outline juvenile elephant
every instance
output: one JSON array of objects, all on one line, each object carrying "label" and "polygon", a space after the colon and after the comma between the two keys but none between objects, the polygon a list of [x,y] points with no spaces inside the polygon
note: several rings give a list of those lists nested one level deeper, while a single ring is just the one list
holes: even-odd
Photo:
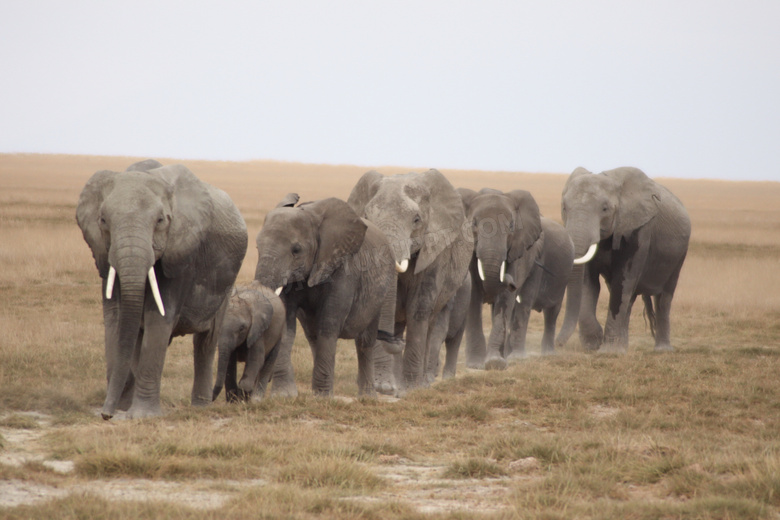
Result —
[{"label": "juvenile elephant", "polygon": [[[582,344],[588,349],[625,350],[628,345],[629,320],[632,306],[637,296],[642,295],[655,341],[655,350],[671,350],[670,333],[670,308],[680,271],[687,253],[691,229],[690,219],[682,203],[667,189],[649,178],[640,169],[625,167],[595,174],[578,167],[568,179],[562,194],[562,218],[575,246],[576,260],[568,290],[566,317],[556,342],[561,345],[569,338],[579,317],[579,333]],[[608,313],[604,331],[596,318],[596,309],[600,288],[600,276],[604,278],[610,292]]]},{"label": "juvenile elephant", "polygon": [[[285,310],[280,298],[274,292],[256,281],[246,286],[234,288],[230,297],[218,342],[218,363],[217,376],[212,397],[215,401],[224,385],[228,402],[246,398],[254,400],[262,398],[272,373],[275,361],[280,349],[286,325]],[[239,382],[237,379],[237,362],[245,362],[244,372]]]},{"label": "juvenile elephant", "polygon": [[247,232],[243,218],[227,194],[199,180],[182,165],[163,166],[156,161],[148,160],[130,166],[125,172],[99,171],[90,178],[81,193],[75,215],[102,279],[103,309],[107,371],[107,395],[101,412],[103,419],[111,419],[117,408],[127,410],[130,417],[160,415],[160,384],[166,350],[172,337],[193,333],[194,361],[193,405],[204,405],[212,401],[212,369],[215,347],[230,292],[246,252]]},{"label": "juvenile elephant", "polygon": [[255,279],[280,294],[286,309],[286,338],[277,360],[273,376],[273,393],[297,395],[290,354],[296,330],[296,316],[300,322],[312,350],[314,361],[312,388],[315,394],[331,395],[333,391],[336,344],[338,338],[355,340],[359,366],[358,385],[360,394],[375,395],[373,349],[379,329],[391,335],[394,313],[396,277],[393,263],[381,255],[390,247],[386,237],[376,226],[359,218],[346,202],[333,197],[293,207],[298,198],[294,193],[268,214],[257,238],[259,256]]},{"label": "juvenile elephant", "polygon": [[[369,171],[360,178],[349,197],[348,202],[355,212],[378,226],[389,239],[391,248],[383,255],[395,263],[398,276],[395,337],[400,338],[406,329],[405,346],[402,359],[402,381],[378,380],[376,386],[384,392],[389,386],[400,392],[427,384],[435,368],[428,366],[431,348],[439,349],[442,340],[433,348],[429,336],[441,311],[464,283],[473,246],[459,194],[439,171],[432,169],[422,173],[411,173],[386,177],[375,171]],[[382,348],[377,348],[378,374],[392,374],[389,357]]]}]

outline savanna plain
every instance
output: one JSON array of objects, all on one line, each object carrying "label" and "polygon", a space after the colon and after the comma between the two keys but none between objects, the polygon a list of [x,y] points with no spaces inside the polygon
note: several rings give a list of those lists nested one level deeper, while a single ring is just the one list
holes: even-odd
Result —
[{"label": "savanna plain", "polygon": [[[162,383],[163,417],[150,419],[102,421],[98,413],[106,392],[100,279],[75,221],[75,208],[82,185],[97,169],[121,170],[139,158],[38,155],[0,155],[0,518],[328,518],[353,519],[434,518],[692,518],[779,518],[780,506],[780,183],[658,179],[684,202],[694,223],[691,244],[672,308],[673,353],[656,353],[639,301],[633,310],[629,351],[623,355],[584,353],[575,335],[555,356],[538,356],[543,321],[540,313],[531,315],[528,359],[499,372],[470,371],[460,360],[457,377],[408,394],[402,400],[357,398],[357,363],[352,342],[340,341],[334,399],[315,398],[310,393],[311,355],[300,333],[293,351],[299,397],[269,398],[254,404],[227,404],[222,398],[204,409],[189,406],[192,371],[191,338],[176,338],[169,347]],[[344,199],[366,168],[269,162],[178,161],[157,158],[165,164],[182,162],[202,179],[226,191],[240,208],[249,228],[250,246],[237,283],[250,282],[258,256],[253,244],[265,215],[287,192],[298,192],[305,201],[333,195]],[[560,222],[560,195],[567,175],[442,170],[455,187],[530,190],[545,215]],[[377,168],[386,174],[410,171],[406,168]]]}]

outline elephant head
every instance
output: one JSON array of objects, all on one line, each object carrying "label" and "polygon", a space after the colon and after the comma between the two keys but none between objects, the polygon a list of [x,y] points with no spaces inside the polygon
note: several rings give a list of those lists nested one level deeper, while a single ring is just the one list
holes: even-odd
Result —
[{"label": "elephant head", "polygon": [[364,239],[367,227],[346,202],[333,197],[292,207],[289,194],[285,201],[267,215],[262,228],[257,237],[257,244],[259,256],[255,279],[280,294],[284,287],[297,282],[305,282],[311,287],[324,283],[348,258],[358,252]]},{"label": "elephant head", "polygon": [[474,236],[474,256],[476,260],[477,272],[486,294],[491,300],[503,286],[515,291],[528,276],[541,251],[543,237],[539,207],[530,193],[524,190],[515,190],[507,193],[487,188],[477,192],[460,187],[459,192],[462,198],[467,218],[471,224]]},{"label": "elephant head", "polygon": [[411,173],[386,177],[375,171],[369,171],[361,177],[349,196],[348,203],[357,213],[372,222],[384,232],[391,245],[391,252],[398,272],[405,272],[412,257],[417,256],[415,274],[420,273],[431,265],[441,253],[455,241],[461,232],[465,218],[459,196],[447,179],[438,170],[432,169],[422,173]]},{"label": "elephant head", "polygon": [[[90,248],[103,283],[104,306],[113,299],[118,308],[118,346],[107,345],[108,390],[103,410],[104,418],[113,415],[130,373],[131,358],[139,336],[143,314],[152,310],[169,319],[169,312],[158,285],[158,278],[175,278],[190,268],[190,263],[203,256],[198,250],[204,240],[212,218],[210,198],[205,185],[183,166],[160,167],[156,161],[145,161],[132,166],[126,172],[99,171],[91,177],[80,194],[76,216],[84,237]],[[147,287],[151,289],[154,303],[146,299]]]},{"label": "elephant head", "polygon": [[584,265],[593,259],[599,247],[616,249],[636,231],[655,217],[658,212],[657,202],[660,196],[658,185],[638,169],[625,167],[594,174],[579,166],[570,176],[562,192],[562,219],[575,247],[574,266],[568,288],[566,316],[556,343],[560,345],[566,342],[576,325],[581,295]]}]

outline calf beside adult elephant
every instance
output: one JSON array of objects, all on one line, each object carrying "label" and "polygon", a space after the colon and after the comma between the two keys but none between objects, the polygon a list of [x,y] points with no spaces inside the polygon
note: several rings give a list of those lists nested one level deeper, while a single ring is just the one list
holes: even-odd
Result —
[{"label": "calf beside adult elephant", "polygon": [[215,347],[230,292],[246,252],[247,232],[243,218],[227,194],[199,180],[186,167],[179,165],[163,166],[156,161],[148,160],[130,166],[125,172],[99,171],[90,178],[81,193],[76,212],[77,221],[90,248],[101,279],[107,373],[107,393],[101,413],[104,419],[112,418],[117,409],[127,410],[130,417],[160,415],[160,384],[167,347],[172,337],[193,333],[194,359],[193,405],[204,405],[212,401],[212,369]]},{"label": "calf beside adult elephant", "polygon": [[378,332],[384,331],[391,336],[394,321],[396,277],[394,265],[380,254],[390,248],[387,239],[372,223],[363,220],[342,200],[331,198],[294,206],[299,197],[292,193],[267,215],[263,227],[257,236],[258,258],[255,279],[279,294],[286,308],[286,337],[278,356],[273,374],[272,393],[286,395],[298,395],[290,355],[296,331],[296,318],[300,321],[314,357],[312,388],[315,394],[330,395],[333,391],[336,345],[339,338],[355,340],[358,360],[358,386],[360,394],[375,395],[373,354]]},{"label": "calf beside adult elephant", "polygon": [[[681,201],[667,189],[649,178],[640,169],[624,167],[595,174],[579,167],[570,175],[562,194],[562,219],[573,241],[577,257],[568,288],[567,313],[556,343],[564,344],[579,321],[580,342],[588,349],[625,350],[628,345],[628,332],[631,309],[637,295],[642,296],[655,340],[655,350],[671,350],[670,331],[670,309],[681,268],[686,257],[691,230],[690,218]],[[606,323],[603,330],[596,318],[596,307],[600,290],[600,277],[604,278],[610,293]]]},{"label": "calf beside adult elephant", "polygon": [[[429,362],[431,348],[439,349],[441,344],[431,347],[430,334],[441,311],[464,283],[473,246],[459,194],[439,171],[431,169],[425,172],[385,176],[373,170],[366,173],[358,180],[347,201],[357,214],[374,223],[388,237],[391,248],[383,254],[396,264],[398,276],[395,336],[400,338],[406,330],[406,344],[402,355],[401,382],[380,378],[376,384],[384,392],[397,385],[395,390],[399,392],[426,385],[436,369]],[[389,357],[385,349],[377,348],[378,373],[385,375],[392,374]]]},{"label": "calf beside adult elephant", "polygon": [[[527,325],[531,309],[544,312],[545,329],[542,341],[542,353],[551,353],[554,349],[555,324],[560,310],[574,255],[573,246],[564,228],[551,220],[541,217],[538,205],[531,194],[523,189],[506,192],[485,188],[478,192],[468,189],[459,189],[467,216],[471,223],[474,235],[474,252],[471,262],[471,275],[474,280],[469,308],[467,331],[467,365],[476,368],[498,369],[505,368],[507,358],[524,356]],[[482,326],[482,303],[490,303],[492,314],[492,325],[487,347]]]},{"label": "calf beside adult elephant", "polygon": [[[230,297],[218,341],[218,363],[217,374],[212,399],[216,399],[224,386],[227,401],[231,402],[246,399],[256,400],[263,397],[284,337],[286,322],[285,309],[279,297],[273,291],[254,280],[248,285],[234,288]],[[237,379],[237,362],[245,362],[244,371],[240,380]]]}]

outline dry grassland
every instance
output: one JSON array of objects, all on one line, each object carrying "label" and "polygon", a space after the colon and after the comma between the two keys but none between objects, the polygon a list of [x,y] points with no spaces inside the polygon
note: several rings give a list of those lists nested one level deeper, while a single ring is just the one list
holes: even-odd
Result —
[{"label": "dry grassland", "polygon": [[[96,413],[106,394],[99,278],[74,218],[79,191],[91,174],[100,169],[122,170],[136,158],[0,154],[0,516],[7,518],[634,518],[776,518],[780,515],[780,236],[780,184],[661,179],[687,206],[693,221],[692,241],[673,307],[673,354],[654,354],[640,304],[633,310],[630,352],[622,356],[581,353],[575,336],[557,357],[533,357],[502,372],[469,371],[460,363],[458,377],[394,402],[356,399],[356,362],[352,345],[343,341],[337,360],[336,399],[315,399],[309,393],[311,361],[308,349],[298,338],[294,354],[300,398],[230,406],[221,401],[204,410],[188,406],[192,367],[190,339],[176,339],[169,348],[161,390],[165,417],[147,420],[102,422]],[[344,199],[366,167],[282,163],[184,161],[200,178],[229,192],[247,221],[251,244],[238,282],[250,281],[258,255],[252,245],[266,213],[288,192],[297,191],[305,201],[334,195]],[[455,186],[531,190],[545,215],[560,220],[560,194],[567,176],[497,172],[443,171]],[[541,338],[541,315],[532,315],[529,342],[532,351]],[[386,174],[409,171],[390,167],[377,169]]]}]

